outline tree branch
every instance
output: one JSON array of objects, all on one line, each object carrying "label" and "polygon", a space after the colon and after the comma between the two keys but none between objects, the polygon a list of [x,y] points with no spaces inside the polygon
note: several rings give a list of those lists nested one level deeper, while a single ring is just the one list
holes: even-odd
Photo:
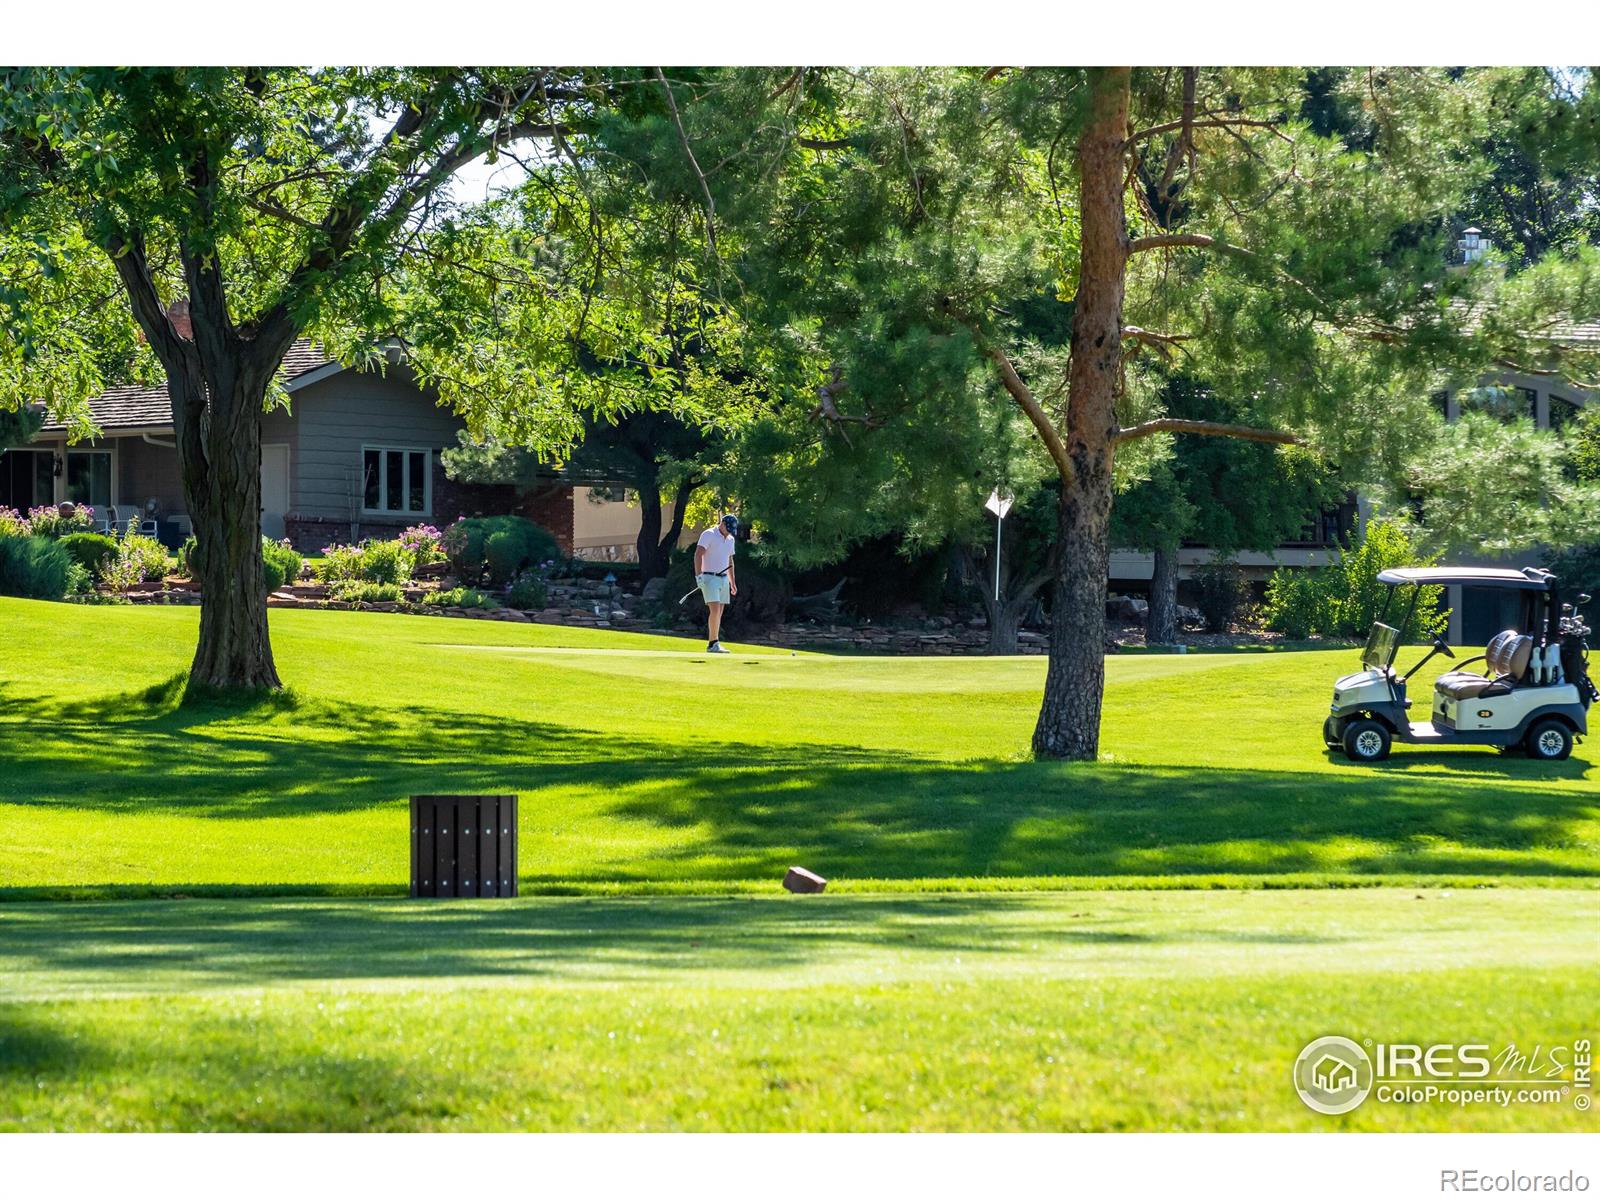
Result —
[{"label": "tree branch", "polygon": [[997,347],[984,347],[984,352],[995,364],[999,372],[1003,385],[1013,400],[1029,418],[1047,449],[1063,480],[1069,482],[1075,477],[1075,471],[1071,459],[1058,431],[1049,416],[1020,377],[1005,352]]},{"label": "tree branch", "polygon": [[1184,129],[1209,128],[1231,128],[1256,127],[1277,129],[1283,122],[1272,119],[1258,119],[1215,117],[1188,120],[1180,119],[1163,123],[1140,130],[1129,135],[1126,143],[1130,145],[1147,138]]},{"label": "tree branch", "polygon": [[705,223],[708,246],[713,258],[718,255],[715,231],[715,204],[708,181],[695,156],[680,114],[671,85],[660,67],[654,67],[655,75],[665,93],[680,143],[699,181],[705,202]]},{"label": "tree branch", "polygon": [[1284,444],[1301,444],[1301,439],[1294,434],[1251,426],[1167,417],[1144,422],[1132,427],[1117,429],[1113,441],[1118,444],[1165,432],[1228,437],[1251,441]]},{"label": "tree branch", "polygon": [[1202,234],[1180,234],[1170,233],[1143,237],[1131,240],[1128,249],[1128,255],[1156,249],[1186,247],[1232,249],[1211,236]]},{"label": "tree branch", "polygon": [[1164,333],[1132,325],[1123,327],[1122,335],[1126,339],[1157,346],[1165,346],[1176,345],[1192,339],[1194,335]]}]

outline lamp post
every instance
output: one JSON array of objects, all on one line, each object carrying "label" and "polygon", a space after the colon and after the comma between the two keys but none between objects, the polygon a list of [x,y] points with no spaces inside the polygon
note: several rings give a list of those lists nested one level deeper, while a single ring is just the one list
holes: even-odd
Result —
[{"label": "lamp post", "polygon": [[998,603],[1000,598],[1000,576],[1001,538],[1004,519],[1015,499],[1009,493],[1003,496],[997,488],[992,491],[984,507],[997,518],[994,593],[995,602]]}]

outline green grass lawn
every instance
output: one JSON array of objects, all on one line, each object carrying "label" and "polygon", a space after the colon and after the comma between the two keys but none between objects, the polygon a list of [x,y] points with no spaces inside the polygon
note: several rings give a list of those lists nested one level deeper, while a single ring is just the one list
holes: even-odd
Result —
[{"label": "green grass lawn", "polygon": [[1090,892],[997,896],[920,895],[789,898],[535,898],[516,901],[232,900],[0,905],[0,1130],[407,1129],[805,1130],[1014,1129],[1593,1130],[1595,1117],[1570,1103],[1492,1107],[1366,1105],[1341,1118],[1315,1115],[1291,1091],[1290,1064],[1313,1036],[1554,1045],[1593,1034],[1596,957],[1593,892],[1535,888],[1382,890]]},{"label": "green grass lawn", "polygon": [[[374,614],[274,611],[274,643],[292,698],[247,709],[174,703],[194,639],[194,609],[76,607],[0,600],[0,1129],[1591,1129],[1576,1108],[1363,1107],[1341,1119],[1315,1116],[1291,1092],[1288,1069],[1301,1044],[1328,1031],[1391,1040],[1557,1043],[1592,1034],[1600,907],[1600,788],[1585,745],[1569,763],[1542,766],[1480,750],[1397,751],[1390,764],[1360,768],[1326,754],[1318,737],[1332,679],[1352,666],[1353,651],[1120,657],[1109,660],[1103,763],[1035,764],[1025,755],[1045,666],[1040,659],[881,659],[748,651],[709,660],[692,641],[594,631]],[[519,793],[523,891],[520,901],[405,901],[408,793],[442,791]],[[826,897],[784,898],[776,880],[794,862],[831,877]]]},{"label": "green grass lawn", "polygon": [[191,657],[197,613],[184,608],[88,608],[0,599],[0,898],[253,893],[396,894],[405,886],[409,792],[519,792],[522,889],[549,892],[770,890],[791,862],[812,866],[841,890],[1121,886],[1513,881],[1591,885],[1600,877],[1600,784],[1587,743],[1565,764],[1538,764],[1480,749],[1397,749],[1390,763],[1364,768],[1326,754],[1319,737],[1333,677],[1353,666],[1353,651],[1111,658],[1101,764],[1035,764],[1025,756],[1045,667],[1041,658],[893,659],[747,652],[709,660],[687,641],[574,629],[377,614],[274,611],[277,658],[296,702],[264,710],[177,708],[167,687]]}]

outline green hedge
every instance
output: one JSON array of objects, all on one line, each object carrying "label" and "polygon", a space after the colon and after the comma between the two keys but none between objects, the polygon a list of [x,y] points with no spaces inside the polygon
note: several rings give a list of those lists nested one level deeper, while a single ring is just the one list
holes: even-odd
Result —
[{"label": "green hedge", "polygon": [[43,537],[9,537],[0,537],[0,594],[44,600],[60,600],[86,577],[84,571],[58,541]]}]

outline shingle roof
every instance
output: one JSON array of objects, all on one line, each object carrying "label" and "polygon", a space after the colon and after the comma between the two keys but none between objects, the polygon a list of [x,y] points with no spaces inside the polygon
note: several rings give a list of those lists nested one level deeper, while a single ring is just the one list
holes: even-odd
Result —
[{"label": "shingle roof", "polygon": [[[153,387],[130,385],[109,389],[89,401],[89,409],[95,424],[103,431],[166,427],[172,424],[171,404],[166,384]],[[308,339],[299,339],[286,354],[278,374],[279,382],[285,384],[334,360]],[[40,432],[63,432],[67,427],[63,421],[49,420],[43,426]]]}]

